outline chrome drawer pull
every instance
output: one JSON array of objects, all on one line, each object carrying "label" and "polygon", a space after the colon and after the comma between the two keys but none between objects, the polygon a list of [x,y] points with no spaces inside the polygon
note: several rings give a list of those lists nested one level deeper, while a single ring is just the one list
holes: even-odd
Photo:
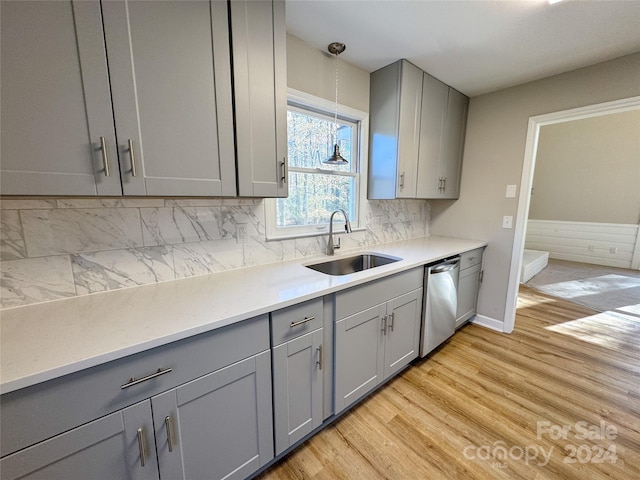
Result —
[{"label": "chrome drawer pull", "polygon": [[165,424],[167,432],[167,436],[168,450],[169,452],[173,452],[174,444],[174,436],[172,420],[170,416],[166,416],[165,419]]},{"label": "chrome drawer pull", "polygon": [[133,377],[126,383],[121,386],[121,389],[125,389],[130,387],[160,376],[171,372],[172,370],[171,368],[163,369],[160,368],[154,373],[146,376],[139,379],[136,379]]},{"label": "chrome drawer pull", "polygon": [[384,336],[385,335],[387,334],[387,322],[388,316],[386,315],[382,317],[382,328],[381,330]]},{"label": "chrome drawer pull", "polygon": [[290,325],[290,329],[291,328],[307,323],[307,322],[315,320],[315,316],[310,316],[312,317],[306,317],[302,320],[296,322],[292,322]]},{"label": "chrome drawer pull", "polygon": [[108,159],[106,140],[105,137],[101,136],[100,139],[101,149],[102,153],[102,157],[105,175],[106,177],[110,177],[110,173]]},{"label": "chrome drawer pull", "polygon": [[146,452],[145,437],[144,432],[142,428],[137,429],[137,438],[138,442],[139,450],[140,461],[141,467],[144,467],[146,463]]},{"label": "chrome drawer pull", "polygon": [[134,151],[133,140],[132,139],[128,139],[128,148],[130,156],[131,164],[131,173],[133,177],[136,177],[136,171],[135,156]]},{"label": "chrome drawer pull", "polygon": [[317,348],[318,356],[318,360],[316,363],[318,366],[320,371],[321,370],[323,369],[323,352],[322,345],[321,345]]},{"label": "chrome drawer pull", "polygon": [[394,326],[395,312],[394,312],[389,315],[390,320],[389,324],[389,328],[392,333],[394,330]]}]

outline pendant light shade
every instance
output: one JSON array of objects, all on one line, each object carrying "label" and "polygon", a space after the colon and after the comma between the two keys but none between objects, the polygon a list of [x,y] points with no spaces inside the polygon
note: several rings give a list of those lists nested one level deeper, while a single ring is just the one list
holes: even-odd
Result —
[{"label": "pendant light shade", "polygon": [[322,162],[324,163],[332,165],[343,165],[348,164],[348,161],[340,154],[337,135],[338,126],[337,122],[338,100],[338,57],[346,48],[345,44],[338,42],[334,42],[328,45],[328,51],[335,56],[336,60],[335,72],[336,76],[335,87],[335,104],[334,127],[334,145],[333,154]]},{"label": "pendant light shade", "polygon": [[336,142],[334,145],[334,150],[332,155],[323,161],[323,163],[327,164],[336,165],[343,165],[348,164],[347,160],[341,156],[339,149],[339,146]]}]

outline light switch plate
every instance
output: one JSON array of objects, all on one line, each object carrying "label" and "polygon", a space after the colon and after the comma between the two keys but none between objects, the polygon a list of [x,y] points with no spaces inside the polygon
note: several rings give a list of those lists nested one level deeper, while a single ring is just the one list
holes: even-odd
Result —
[{"label": "light switch plate", "polygon": [[516,196],[517,185],[507,185],[506,192],[506,198],[515,198]]},{"label": "light switch plate", "polygon": [[508,229],[512,228],[513,224],[513,216],[503,216],[503,219],[502,228],[506,228]]}]

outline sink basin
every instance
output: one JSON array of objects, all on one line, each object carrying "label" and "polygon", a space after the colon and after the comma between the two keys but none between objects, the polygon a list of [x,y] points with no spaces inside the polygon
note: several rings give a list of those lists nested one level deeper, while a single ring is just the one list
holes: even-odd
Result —
[{"label": "sink basin", "polygon": [[354,273],[403,260],[400,258],[371,253],[366,253],[353,256],[341,258],[337,258],[333,260],[314,264],[306,265],[306,267],[329,275],[339,276]]}]

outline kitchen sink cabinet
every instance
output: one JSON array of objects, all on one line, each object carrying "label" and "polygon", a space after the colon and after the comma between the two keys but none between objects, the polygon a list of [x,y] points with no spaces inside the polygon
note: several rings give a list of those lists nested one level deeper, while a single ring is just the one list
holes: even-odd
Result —
[{"label": "kitchen sink cabinet", "polygon": [[274,417],[275,453],[279,455],[322,424],[323,418],[323,378],[326,362],[324,349],[323,300],[318,298],[271,313],[273,372]]},{"label": "kitchen sink cabinet", "polygon": [[[273,458],[272,382],[268,316],[264,315],[214,331],[31,387],[2,395],[2,457],[0,461],[0,477],[4,479],[25,478],[33,479],[56,478],[74,479],[113,478],[149,479],[168,478],[245,478]],[[134,379],[150,373],[143,382]]]},{"label": "kitchen sink cabinet", "polygon": [[459,279],[458,284],[458,294],[456,314],[456,328],[460,327],[476,313],[478,293],[482,277],[482,268],[483,248],[479,248],[461,254]]},{"label": "kitchen sink cabinet", "polygon": [[237,151],[238,195],[250,197],[286,197],[288,193],[287,152],[287,120],[286,37],[284,0],[262,1],[254,0],[230,1],[235,111]]},{"label": "kitchen sink cabinet", "polygon": [[468,98],[405,60],[400,60],[371,74],[370,127],[369,199],[411,198],[448,199],[458,199],[467,110]]},{"label": "kitchen sink cabinet", "polygon": [[[422,298],[422,269],[417,269],[383,279],[336,294],[335,353],[335,414],[341,412],[384,381],[397,373],[418,356]],[[386,300],[382,303],[372,303],[371,299]],[[353,310],[361,308],[368,304],[370,306],[354,313]]]},{"label": "kitchen sink cabinet", "polygon": [[6,194],[87,195],[199,195],[231,196],[236,195],[228,12],[226,2],[155,2],[122,0],[99,2],[2,2],[2,70],[14,73],[3,80],[2,97],[3,111],[2,134],[3,154],[2,191]]}]

